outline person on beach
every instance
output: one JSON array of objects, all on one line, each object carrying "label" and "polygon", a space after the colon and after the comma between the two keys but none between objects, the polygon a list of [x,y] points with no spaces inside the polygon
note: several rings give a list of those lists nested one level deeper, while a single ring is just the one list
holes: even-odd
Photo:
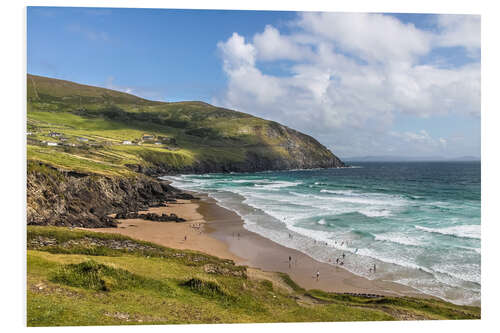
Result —
[{"label": "person on beach", "polygon": [[291,268],[292,257],[290,255],[289,258],[289,268]]},{"label": "person on beach", "polygon": [[187,241],[187,235],[184,236],[184,241]]},{"label": "person on beach", "polygon": [[316,281],[319,281],[320,275],[319,269],[316,273]]},{"label": "person on beach", "polygon": [[345,259],[345,253],[343,253],[342,256],[343,259]]},{"label": "person on beach", "polygon": [[339,264],[339,258],[336,258],[336,264]]},{"label": "person on beach", "polygon": [[238,231],[237,235],[239,241],[240,238],[240,233]]},{"label": "person on beach", "polygon": [[376,264],[374,264],[373,267],[373,271],[375,274],[376,270]]}]

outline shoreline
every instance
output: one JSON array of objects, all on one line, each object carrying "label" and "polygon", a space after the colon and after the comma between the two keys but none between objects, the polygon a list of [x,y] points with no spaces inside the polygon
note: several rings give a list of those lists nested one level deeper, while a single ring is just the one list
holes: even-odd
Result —
[{"label": "shoreline", "polygon": [[[195,195],[200,200],[179,200],[175,203],[168,203],[166,207],[152,207],[142,213],[148,212],[174,214],[185,219],[187,222],[157,222],[138,219],[117,220],[120,222],[117,228],[94,228],[89,230],[100,232],[118,233],[134,238],[159,244],[168,247],[184,250],[194,250],[218,257],[232,260],[238,265],[248,266],[253,271],[263,273],[280,272],[288,274],[299,286],[305,289],[318,289],[329,292],[374,294],[390,296],[406,296],[424,298],[436,298],[410,287],[390,281],[372,280],[354,274],[339,266],[320,262],[297,250],[289,248],[244,228],[244,222],[241,217],[234,212],[218,205],[215,199],[210,198],[207,194],[189,191],[183,191]],[[320,274],[319,280],[315,277],[318,270]],[[293,258],[290,263],[289,257]]]},{"label": "shoreline", "polygon": [[[305,289],[318,289],[329,292],[348,293],[359,293],[376,294],[390,296],[405,296],[431,298],[435,296],[425,294],[413,288],[389,281],[385,281],[376,279],[372,280],[357,275],[340,266],[321,262],[300,251],[287,247],[246,229],[242,218],[234,212],[218,205],[216,200],[209,197],[205,194],[192,192],[201,198],[198,210],[207,222],[207,233],[212,237],[226,244],[231,255],[236,256],[235,263],[268,272],[280,272],[288,274],[298,285]],[[317,281],[315,274],[320,271],[320,277]],[[290,265],[288,257],[293,258]],[[240,238],[236,237],[240,233]]]}]

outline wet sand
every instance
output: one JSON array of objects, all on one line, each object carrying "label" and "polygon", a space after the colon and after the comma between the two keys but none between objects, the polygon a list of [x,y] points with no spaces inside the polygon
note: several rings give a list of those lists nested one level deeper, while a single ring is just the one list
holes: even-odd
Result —
[{"label": "wet sand", "polygon": [[[120,220],[119,228],[107,228],[91,229],[95,231],[116,233],[174,248],[195,250],[219,257],[234,260],[236,264],[244,265],[269,272],[285,272],[298,284],[305,289],[318,289],[334,292],[345,292],[424,297],[430,297],[412,288],[389,281],[376,280],[370,280],[353,274],[339,266],[320,262],[294,249],[288,248],[247,230],[243,227],[244,221],[235,213],[218,206],[214,200],[202,194],[196,194],[201,200],[180,200],[176,203],[169,203],[167,207],[160,207],[150,208],[148,212],[174,214],[187,220],[181,223],[169,222],[158,222],[135,219]],[[316,279],[317,270],[320,274],[320,279]],[[290,265],[288,256],[293,257]]]}]

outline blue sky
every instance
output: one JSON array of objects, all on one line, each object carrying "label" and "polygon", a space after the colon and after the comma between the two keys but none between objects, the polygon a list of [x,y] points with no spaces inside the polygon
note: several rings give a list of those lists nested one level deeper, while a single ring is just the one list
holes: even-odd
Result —
[{"label": "blue sky", "polygon": [[27,19],[28,73],[63,79],[125,91],[149,99],[167,101],[200,100],[280,122],[314,136],[341,157],[366,155],[445,156],[480,155],[480,17],[470,15],[364,14],[235,11],[207,11],[187,10],[29,7]]}]

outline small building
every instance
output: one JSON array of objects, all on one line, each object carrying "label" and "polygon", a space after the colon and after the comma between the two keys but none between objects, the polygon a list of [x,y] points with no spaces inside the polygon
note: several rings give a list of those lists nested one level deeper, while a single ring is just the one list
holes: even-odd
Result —
[{"label": "small building", "polygon": [[54,142],[47,142],[47,146],[58,146],[58,143]]},{"label": "small building", "polygon": [[122,144],[127,145],[131,145],[132,143],[132,142],[128,140],[124,140],[122,143]]},{"label": "small building", "polygon": [[155,138],[155,136],[153,135],[147,134],[143,134],[142,139],[143,140],[154,140]]},{"label": "small building", "polygon": [[90,141],[86,138],[82,137],[78,137],[77,139],[82,142],[87,142]]},{"label": "small building", "polygon": [[62,134],[57,132],[53,132],[51,131],[48,135],[48,136],[53,137],[58,137],[62,136]]}]

